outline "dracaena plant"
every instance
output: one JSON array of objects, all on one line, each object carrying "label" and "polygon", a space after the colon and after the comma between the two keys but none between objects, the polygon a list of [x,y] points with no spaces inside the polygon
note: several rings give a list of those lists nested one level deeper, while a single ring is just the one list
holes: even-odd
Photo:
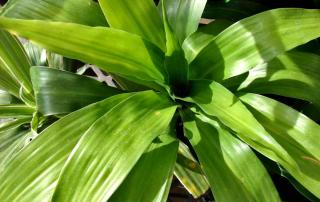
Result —
[{"label": "dracaena plant", "polygon": [[[210,188],[216,201],[280,201],[277,191],[263,164],[255,154],[261,154],[274,162],[300,186],[314,198],[320,198],[320,127],[316,122],[287,105],[267,95],[271,94],[308,101],[318,111],[320,104],[319,56],[309,52],[300,52],[291,49],[320,37],[320,10],[310,9],[277,9],[264,12],[233,23],[225,20],[218,20],[198,28],[201,16],[206,4],[206,0],[164,0],[157,6],[152,0],[100,0],[96,3],[89,0],[42,1],[34,0],[11,0],[2,8],[0,20],[1,34],[1,88],[26,104],[23,109],[13,105],[0,105],[0,116],[17,120],[28,117],[33,131],[39,132],[34,139],[5,161],[0,168],[0,201],[24,201],[166,201],[172,178],[174,174],[195,198],[200,196]],[[121,88],[109,87],[90,78],[69,72],[43,67],[32,67],[18,41],[4,30],[26,38],[53,52],[97,66],[112,76]],[[53,116],[60,119],[44,127],[41,121]],[[15,131],[10,131],[0,138],[14,137]],[[5,148],[2,156],[10,155]],[[182,127],[184,135],[178,134]]]}]

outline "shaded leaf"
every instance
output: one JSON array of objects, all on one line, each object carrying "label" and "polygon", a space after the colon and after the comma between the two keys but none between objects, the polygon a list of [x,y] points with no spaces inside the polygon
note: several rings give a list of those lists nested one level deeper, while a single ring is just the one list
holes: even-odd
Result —
[{"label": "shaded leaf", "polygon": [[165,185],[169,176],[172,176],[172,172],[176,158],[178,146],[178,142],[173,138],[167,135],[163,135],[158,138],[151,144],[147,150],[141,157],[124,181],[117,190],[108,201],[113,202],[119,201],[120,202],[131,202],[133,199],[137,201],[156,201],[158,193],[161,192],[163,185]]},{"label": "shaded leaf", "polygon": [[[163,55],[160,49],[149,42],[136,35],[110,28],[94,27],[85,26],[71,23],[51,22],[32,20],[19,20],[0,17],[0,26],[27,38],[47,49],[70,58],[78,59],[84,62],[97,65],[107,72],[118,74],[134,80],[140,79],[140,81],[157,81],[163,84],[164,78],[161,72],[163,60]],[[50,30],[50,32],[46,32],[43,27]]]},{"label": "shaded leaf", "polygon": [[38,111],[45,115],[62,114],[68,113],[74,111],[92,103],[100,101],[108,97],[121,93],[121,91],[115,88],[108,86],[88,77],[79,75],[73,73],[50,68],[40,67],[33,67],[31,70],[31,75],[35,93],[37,104]]},{"label": "shaded leaf", "polygon": [[27,19],[34,19],[54,21],[71,22],[92,26],[106,26],[107,23],[98,4],[92,0],[65,0],[61,1],[51,0],[9,0],[0,12],[0,15],[12,18]]},{"label": "shaded leaf", "polygon": [[31,107],[25,105],[19,104],[14,104],[10,105],[0,105],[0,118],[14,118],[21,117],[32,116],[32,115],[35,111],[35,109]]},{"label": "shaded leaf", "polygon": [[165,38],[163,26],[160,16],[157,10],[156,6],[152,0],[131,0],[129,4],[127,1],[119,0],[98,0],[104,13],[110,26],[110,27],[126,31],[137,34],[155,44],[164,51],[166,50],[165,42]]},{"label": "shaded leaf", "polygon": [[318,25],[320,18],[320,10],[291,8],[289,9],[277,9],[268,11],[249,17],[234,24],[218,35],[216,39],[200,52],[196,59],[192,63],[190,67],[190,78],[196,79],[203,78],[213,79],[218,81],[239,75],[258,65],[269,61],[278,55],[297,46],[308,42],[320,36],[320,28]]},{"label": "shaded leaf", "polygon": [[281,201],[269,175],[259,160],[249,146],[237,139],[217,122],[202,115],[196,115],[194,118],[192,115],[184,114],[184,121],[185,131],[191,142],[196,152],[205,173],[213,190],[214,196],[217,201],[224,201],[228,202],[239,201]]}]

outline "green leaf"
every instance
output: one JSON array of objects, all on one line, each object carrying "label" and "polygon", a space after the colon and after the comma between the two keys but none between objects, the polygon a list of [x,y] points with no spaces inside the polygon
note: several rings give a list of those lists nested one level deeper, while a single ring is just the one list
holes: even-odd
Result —
[{"label": "green leaf", "polygon": [[163,26],[161,19],[155,4],[154,4],[153,0],[131,0],[129,4],[127,1],[121,0],[98,0],[104,13],[110,26],[110,27],[123,30],[128,32],[137,34],[155,44],[164,51],[166,48],[165,43],[165,38]]},{"label": "green leaf", "polygon": [[119,201],[120,202],[131,202],[133,198],[136,201],[156,201],[157,195],[161,190],[164,184],[166,184],[168,178],[172,172],[176,158],[178,147],[178,143],[175,138],[166,135],[161,136],[152,143],[147,150],[141,157],[124,181],[117,190],[108,201],[113,202]]},{"label": "green leaf", "polygon": [[[0,174],[0,196],[1,200],[14,202],[27,201],[50,201],[58,179],[59,174],[69,155],[80,138],[93,123],[115,106],[132,96],[132,94],[120,94],[94,104],[72,113],[62,118],[47,128],[41,133],[24,149],[10,162]],[[48,158],[48,154],[50,154],[50,158]]]},{"label": "green leaf", "polygon": [[17,154],[20,151],[28,144],[32,135],[29,130],[22,127],[17,127],[19,128],[15,128],[1,132],[0,133],[0,172],[2,172],[4,168],[5,169],[6,165],[10,163],[10,162]]},{"label": "green leaf", "polygon": [[14,79],[25,89],[27,93],[31,93],[32,92],[32,88],[31,81],[29,75],[30,63],[28,58],[25,52],[23,47],[18,40],[18,39],[13,36],[9,33],[3,30],[0,30],[0,69],[1,69],[11,75],[12,79]]},{"label": "green leaf", "polygon": [[74,111],[95,102],[97,102],[109,97],[122,92],[116,88],[110,87],[91,78],[84,76],[78,75],[73,73],[50,68],[42,67],[32,67],[31,71],[31,75],[35,93],[37,104],[38,111],[45,115],[62,114],[68,113]]},{"label": "green leaf", "polygon": [[189,64],[193,61],[203,48],[205,48],[208,44],[214,40],[216,36],[229,26],[231,25],[231,22],[226,20],[214,20],[214,21],[207,25],[198,28],[197,32],[196,32],[191,35],[183,42],[182,47],[185,53],[185,56]]},{"label": "green leaf", "polygon": [[175,176],[176,176],[183,185],[194,198],[197,198],[204,194],[209,189],[209,185],[205,176],[200,166],[196,160],[194,159],[186,145],[180,142],[177,160],[174,171]]},{"label": "green leaf", "polygon": [[[162,51],[149,42],[136,35],[128,33],[123,31],[110,28],[94,27],[90,27],[78,24],[55,22],[50,22],[34,20],[19,20],[0,17],[0,26],[27,38],[47,49],[70,58],[78,59],[86,63],[95,64],[107,72],[118,74],[124,76],[132,80],[139,79],[142,81],[153,81],[164,82],[164,77],[162,73],[163,57]],[[51,32],[44,31],[43,27],[44,27]]]},{"label": "green leaf", "polygon": [[173,174],[172,172],[169,177],[168,177],[166,181],[163,185],[157,196],[157,198],[153,201],[156,202],[166,202],[168,201],[168,197],[170,190],[172,182]]},{"label": "green leaf", "polygon": [[100,8],[98,4],[92,0],[65,0],[61,1],[51,0],[9,0],[0,12],[0,15],[12,18],[27,19],[33,19],[54,21],[71,22],[92,26],[106,26],[107,23]]},{"label": "green leaf", "polygon": [[31,117],[22,118],[11,120],[4,122],[0,123],[0,133],[16,128],[26,123],[29,123],[31,121],[32,117],[30,116]]},{"label": "green leaf", "polygon": [[0,105],[0,118],[10,118],[27,117],[32,116],[32,115],[35,111],[35,109],[31,107],[25,105],[19,104],[14,104],[10,105]]},{"label": "green leaf", "polygon": [[[6,105],[11,104],[11,103],[13,99],[13,98],[8,92],[0,90],[0,105]],[[1,77],[0,79],[1,81]]]},{"label": "green leaf", "polygon": [[229,202],[240,201],[246,202],[249,201],[281,201],[269,175],[263,165],[255,155],[248,145],[247,145],[236,138],[224,128],[221,124],[202,115],[196,115],[194,118],[192,115],[184,114],[184,123],[186,135],[190,138],[191,143],[195,150],[205,173],[213,190],[214,196],[217,201]]},{"label": "green leaf", "polygon": [[19,95],[20,85],[11,75],[7,73],[4,69],[0,68],[0,87],[1,89],[6,91],[17,98],[19,98]]},{"label": "green leaf", "polygon": [[279,102],[263,96],[255,94],[246,94],[240,97],[242,101],[249,105],[252,112],[256,118],[269,132],[273,137],[289,154],[295,161],[299,168],[299,170],[288,169],[285,165],[284,168],[295,178],[310,191],[315,195],[320,198],[320,149],[318,144],[320,136],[320,126],[301,113]]},{"label": "green leaf", "polygon": [[34,44],[29,41],[24,44],[23,45],[26,52],[31,62],[31,66],[46,66],[47,61],[46,60],[46,50]]},{"label": "green leaf", "polygon": [[132,169],[144,152],[155,138],[163,133],[168,126],[171,119],[176,109],[169,100],[169,98],[163,97],[151,91],[144,91],[146,92],[138,93],[111,110],[90,127],[90,128],[80,140],[70,156],[60,176],[59,181],[52,200],[55,201],[70,201],[71,199],[77,201],[107,201],[119,186]]},{"label": "green leaf", "polygon": [[216,39],[200,52],[196,59],[192,63],[190,67],[190,78],[196,79],[203,78],[213,79],[218,81],[239,75],[258,65],[269,61],[280,54],[297,46],[303,44],[320,36],[320,27],[318,23],[320,19],[320,10],[289,8],[291,9],[277,9],[264,12],[237,22],[218,35]]},{"label": "green leaf", "polygon": [[266,94],[273,94],[306,100],[313,103],[318,106],[320,106],[320,95],[319,91],[320,87],[320,56],[310,53],[305,53],[292,51],[279,56],[268,63],[260,65],[250,70],[247,78],[241,85],[238,90],[242,90],[246,92],[252,92]]},{"label": "green leaf", "polygon": [[164,8],[165,12],[168,17],[168,22],[179,41],[181,45],[185,39],[186,38],[191,34],[197,30],[200,19],[205,6],[207,1],[205,0],[187,0],[189,1],[181,0],[162,0],[162,2],[166,4]]},{"label": "green leaf", "polygon": [[269,8],[260,1],[252,0],[233,0],[228,2],[218,1],[208,1],[208,2],[205,8],[203,15],[204,18],[215,19],[224,19],[229,20],[234,22],[263,11],[268,9]]},{"label": "green leaf", "polygon": [[166,9],[166,1],[161,1],[164,26],[165,31],[166,35],[166,47],[167,47],[165,55],[165,60],[164,64],[168,75],[168,81],[174,94],[178,95],[183,96],[187,93],[188,79],[188,64],[185,58],[183,50],[180,45],[176,36],[169,24],[167,14],[165,11]]}]

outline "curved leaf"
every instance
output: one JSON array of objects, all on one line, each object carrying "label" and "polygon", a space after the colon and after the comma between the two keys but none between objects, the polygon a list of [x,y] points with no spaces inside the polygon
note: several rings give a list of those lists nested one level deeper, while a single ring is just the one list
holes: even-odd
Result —
[{"label": "curved leaf", "polygon": [[0,69],[4,70],[5,71],[12,76],[12,78],[19,82],[22,87],[28,92],[26,93],[31,93],[32,91],[32,86],[31,81],[29,75],[30,63],[28,58],[25,52],[23,47],[18,40],[18,39],[13,36],[9,33],[3,30],[0,30]]},{"label": "curved leaf", "polygon": [[288,170],[288,172],[310,191],[318,197],[320,197],[320,149],[318,144],[320,136],[320,126],[304,115],[281,103],[263,96],[255,94],[245,94],[239,98],[250,106],[252,112],[256,118],[269,132],[277,141],[289,154],[296,162],[299,167],[299,170]]},{"label": "curved leaf", "polygon": [[[14,202],[27,201],[50,201],[52,195],[60,172],[67,158],[85,131],[95,122],[108,111],[118,104],[132,96],[132,94],[120,94],[94,104],[65,116],[50,126],[41,133],[24,149],[10,162],[0,174],[0,196],[1,200]],[[48,153],[51,156],[48,158]]]},{"label": "curved leaf", "polygon": [[187,1],[183,0],[160,0],[166,4],[165,8],[166,14],[168,17],[168,21],[173,31],[181,44],[183,43],[184,39],[197,30],[200,19],[205,6],[207,1],[205,0],[189,0]]},{"label": "curved leaf", "polygon": [[0,118],[14,118],[21,117],[32,116],[32,115],[35,111],[35,109],[31,107],[25,105],[19,104],[14,104],[10,105],[0,105]]},{"label": "curved leaf", "polygon": [[[47,49],[62,55],[72,58],[81,60],[87,63],[91,63],[97,65],[107,72],[119,74],[131,79],[135,78],[144,81],[157,81],[163,84],[164,78],[162,73],[163,53],[156,46],[136,35],[110,28],[94,27],[85,26],[71,23],[50,22],[35,20],[19,20],[0,17],[0,26],[27,38]],[[50,32],[45,31],[43,27],[50,30]]]},{"label": "curved leaf", "polygon": [[174,173],[177,178],[194,198],[197,198],[204,194],[209,189],[209,185],[205,176],[203,173],[201,168],[197,161],[196,161],[190,153],[190,152],[187,146],[180,142],[179,147],[177,161],[175,166]]},{"label": "curved leaf", "polygon": [[191,35],[183,42],[182,47],[185,53],[185,56],[189,64],[193,61],[203,48],[204,48],[212,41],[213,41],[218,34],[232,24],[231,23],[230,21],[222,20],[214,20],[214,21],[207,25],[198,28],[197,32],[196,32]]},{"label": "curved leaf", "polygon": [[165,43],[165,38],[163,26],[161,19],[155,4],[152,0],[131,0],[130,3],[126,1],[122,0],[98,0],[104,13],[110,26],[110,27],[126,31],[137,34],[155,44],[164,51],[166,48]]},{"label": "curved leaf", "polygon": [[319,91],[320,87],[320,56],[310,53],[305,53],[292,51],[279,56],[266,64],[260,65],[250,70],[247,78],[241,85],[238,90],[242,90],[246,92],[251,92],[269,94],[274,94],[306,100],[320,106],[320,95]]},{"label": "curved leaf", "polygon": [[239,75],[258,65],[269,61],[278,55],[297,46],[305,43],[320,36],[320,27],[318,23],[320,19],[320,10],[304,9],[299,9],[294,8],[290,9],[277,9],[264,12],[237,22],[218,35],[216,39],[200,52],[196,59],[192,63],[190,67],[190,78],[196,79],[203,78],[213,79],[218,81]]},{"label": "curved leaf", "polygon": [[61,1],[53,0],[9,0],[0,12],[0,15],[12,18],[27,19],[34,19],[55,21],[70,22],[92,26],[106,26],[107,24],[102,12],[97,3],[92,0],[59,0]]},{"label": "curved leaf", "polygon": [[160,96],[151,91],[146,91],[133,96],[107,113],[87,130],[69,157],[67,162],[59,178],[58,184],[52,199],[54,201],[107,201],[119,186],[132,169],[144,152],[155,138],[163,133],[168,126],[175,111],[176,107],[165,97]]},{"label": "curved leaf", "polygon": [[[6,105],[11,104],[11,103],[13,99],[13,98],[8,92],[0,90],[0,105]],[[1,81],[1,77],[0,79]]]},{"label": "curved leaf", "polygon": [[1,123],[0,124],[0,133],[5,132],[12,129],[16,128],[26,123],[30,123],[30,122],[32,118],[31,115],[30,117],[22,118],[11,120]]},{"label": "curved leaf", "polygon": [[62,114],[68,113],[74,111],[92,103],[100,101],[108,97],[121,93],[121,91],[117,89],[103,84],[91,78],[84,76],[78,75],[73,73],[50,68],[40,67],[33,67],[31,70],[31,75],[35,94],[37,102],[37,107],[38,111],[45,115]]},{"label": "curved leaf", "polygon": [[269,175],[250,147],[236,138],[225,129],[217,122],[202,115],[193,116],[184,114],[184,123],[186,135],[190,138],[192,144],[199,158],[200,162],[213,190],[214,196],[217,201],[229,202],[240,201],[246,202],[249,201],[281,201]]},{"label": "curved leaf", "polygon": [[177,153],[178,143],[175,138],[173,138],[167,135],[163,135],[158,138],[151,144],[147,150],[141,157],[124,181],[117,190],[108,201],[113,202],[130,202],[134,199],[136,201],[156,201],[158,193],[160,192],[164,184],[166,184],[168,178],[172,173],[173,168]]}]

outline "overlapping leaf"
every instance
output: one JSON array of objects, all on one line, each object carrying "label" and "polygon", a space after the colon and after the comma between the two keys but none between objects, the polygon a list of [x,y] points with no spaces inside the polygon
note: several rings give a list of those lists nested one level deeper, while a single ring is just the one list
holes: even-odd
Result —
[{"label": "overlapping leaf", "polygon": [[320,95],[319,91],[320,87],[320,56],[310,53],[305,53],[292,51],[279,56],[273,60],[266,64],[259,65],[259,66],[250,70],[247,78],[238,89],[248,92],[253,92],[267,94],[275,94],[290,97],[301,99],[311,102],[320,107]]},{"label": "overlapping leaf", "polygon": [[190,69],[190,78],[196,79],[203,78],[213,79],[218,81],[239,75],[258,65],[269,61],[278,55],[297,46],[305,43],[320,36],[320,28],[318,25],[320,18],[320,10],[310,9],[299,9],[294,8],[290,9],[277,9],[264,12],[237,22],[218,35],[216,39],[200,52],[196,59],[192,63]]},{"label": "overlapping leaf", "polygon": [[9,0],[5,7],[0,11],[0,15],[12,18],[27,19],[34,19],[54,21],[71,22],[92,26],[106,26],[107,23],[100,8],[98,4],[92,0],[65,0],[61,1],[53,0]]},{"label": "overlapping leaf", "polygon": [[98,0],[106,17],[110,26],[110,27],[123,30],[128,32],[137,34],[155,44],[164,51],[166,50],[165,41],[165,36],[162,22],[160,16],[154,3],[152,0],[131,0],[130,3],[126,1],[122,0]]},{"label": "overlapping leaf", "polygon": [[[0,196],[1,200],[6,201],[19,202],[23,200],[28,201],[50,201],[53,192],[60,172],[68,156],[82,135],[91,125],[108,111],[118,104],[132,96],[132,94],[122,94],[107,99],[89,106],[64,117],[46,129],[12,160],[0,174]],[[48,158],[48,153],[51,156]]]},{"label": "overlapping leaf", "polygon": [[137,94],[117,106],[104,115],[103,117],[93,124],[80,140],[70,156],[60,176],[58,184],[53,197],[53,201],[107,201],[136,164],[143,153],[155,138],[163,133],[168,126],[174,113],[176,108],[168,99],[157,94],[151,91],[147,91]]},{"label": "overlapping leaf", "polygon": [[249,147],[249,146],[237,139],[225,129],[217,122],[202,115],[198,115],[194,117],[187,112],[183,115],[186,134],[189,137],[211,186],[216,200],[225,202],[241,201],[245,202],[250,201],[281,201],[274,186],[265,168]]},{"label": "overlapping leaf", "polygon": [[[154,45],[138,36],[133,34],[111,28],[93,27],[70,23],[52,22],[33,20],[19,20],[0,17],[0,26],[27,38],[39,44],[43,47],[52,51],[68,57],[81,60],[87,63],[92,63],[99,66],[105,71],[125,76],[131,79],[138,79],[144,81],[157,81],[163,84],[164,78],[162,71],[163,55],[160,49]],[[50,32],[46,32],[43,27],[50,30]]]},{"label": "overlapping leaf", "polygon": [[63,114],[71,112],[81,108],[95,102],[97,102],[116,94],[119,94],[121,91],[117,89],[103,84],[91,78],[84,76],[82,76],[68,72],[54,69],[50,68],[40,67],[33,67],[31,70],[32,81],[37,102],[37,107],[38,111],[45,115],[59,114]]},{"label": "overlapping leaf", "polygon": [[299,170],[288,170],[291,175],[295,177],[298,181],[319,198],[320,195],[320,172],[319,174],[320,166],[320,149],[318,144],[320,136],[320,126],[304,115],[281,103],[263,96],[255,94],[246,94],[240,97],[248,105],[258,121],[267,129],[272,136],[289,154],[295,161],[299,167]]}]

